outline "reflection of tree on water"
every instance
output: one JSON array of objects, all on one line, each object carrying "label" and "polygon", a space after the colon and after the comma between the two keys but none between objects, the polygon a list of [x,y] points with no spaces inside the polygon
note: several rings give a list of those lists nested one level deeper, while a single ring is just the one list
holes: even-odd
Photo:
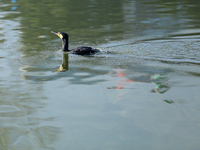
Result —
[{"label": "reflection of tree on water", "polygon": [[[153,90],[151,92],[155,93],[162,94],[169,90],[170,87],[166,84],[165,83],[166,78],[167,80],[166,76],[159,74],[153,75],[153,76],[149,74],[145,76],[143,75],[136,77],[132,77],[124,80],[124,79],[120,79],[122,80],[118,81],[117,86],[112,86],[107,88],[110,89],[121,89],[125,88],[125,85],[126,87],[128,83],[136,82],[140,82],[153,83],[157,85],[155,89],[151,89]],[[126,78],[127,75],[125,74],[123,69],[121,69],[117,72],[110,72],[111,75],[113,76],[113,75],[118,77],[119,78],[125,77]]]},{"label": "reflection of tree on water", "polygon": [[158,86],[154,89],[151,91],[154,93],[162,94],[169,90],[170,87],[165,83],[165,80],[168,78],[166,76],[161,74],[158,74],[154,76],[153,79],[154,81],[152,82]]},{"label": "reflection of tree on water", "polygon": [[[145,74],[140,74],[139,76],[131,77],[127,77],[130,75],[125,73],[125,70],[121,69],[117,70],[119,71],[110,71],[109,74],[110,75],[113,77],[115,77],[119,78],[115,80],[117,81],[116,84],[118,85],[114,86],[110,86],[106,88],[109,89],[118,89],[116,90],[123,89],[136,89],[134,88],[133,88],[136,82],[139,82],[152,83],[156,85],[156,87],[151,90],[152,93],[163,94],[169,90],[170,88],[168,84],[167,83],[167,79],[168,79],[166,75],[162,74],[154,74],[154,75],[147,73],[149,74],[143,75]],[[126,93],[118,92],[117,98],[115,102],[120,100],[123,94],[124,96],[125,94]],[[172,100],[165,100],[163,101],[169,104],[173,104],[175,102]]]},{"label": "reflection of tree on water", "polygon": [[[131,83],[135,81],[131,79],[126,79],[124,80],[120,80],[117,84],[119,85],[115,86],[113,86],[106,88],[109,89],[120,89],[125,88],[123,87],[127,85],[127,83]],[[114,74],[116,74],[118,78],[126,77],[125,76],[123,69],[118,70],[120,71],[114,72],[109,72],[113,75]]]}]

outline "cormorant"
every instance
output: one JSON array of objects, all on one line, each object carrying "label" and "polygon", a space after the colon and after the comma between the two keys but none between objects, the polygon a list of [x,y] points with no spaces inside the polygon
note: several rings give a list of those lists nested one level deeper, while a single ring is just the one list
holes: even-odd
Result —
[{"label": "cormorant", "polygon": [[100,52],[100,50],[91,48],[92,47],[81,46],[83,47],[78,47],[74,49],[70,50],[68,48],[68,34],[67,34],[63,32],[59,32],[51,31],[51,33],[53,33],[57,35],[61,38],[62,42],[62,50],[65,52],[69,52],[73,54],[82,55],[89,55],[94,54]]}]

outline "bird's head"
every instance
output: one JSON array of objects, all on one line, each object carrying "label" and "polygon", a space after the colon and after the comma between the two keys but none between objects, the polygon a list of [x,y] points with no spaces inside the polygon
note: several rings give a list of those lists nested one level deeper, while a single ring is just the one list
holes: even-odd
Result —
[{"label": "bird's head", "polygon": [[51,33],[55,34],[61,38],[63,40],[64,39],[68,39],[68,34],[67,34],[63,32],[59,32],[51,31]]}]

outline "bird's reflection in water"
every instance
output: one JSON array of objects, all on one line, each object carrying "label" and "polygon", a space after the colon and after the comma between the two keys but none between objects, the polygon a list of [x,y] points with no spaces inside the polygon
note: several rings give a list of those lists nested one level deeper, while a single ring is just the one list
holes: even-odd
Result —
[{"label": "bird's reflection in water", "polygon": [[58,69],[54,71],[51,72],[54,72],[58,71],[61,72],[66,72],[68,69],[68,52],[64,52],[63,55],[62,63]]}]

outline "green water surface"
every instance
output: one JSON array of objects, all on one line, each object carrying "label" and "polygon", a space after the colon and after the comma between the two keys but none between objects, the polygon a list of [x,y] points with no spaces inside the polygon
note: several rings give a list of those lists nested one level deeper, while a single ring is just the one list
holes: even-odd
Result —
[{"label": "green water surface", "polygon": [[[199,1],[181,0],[111,0],[107,1],[103,0],[55,0],[42,0],[38,1],[32,0],[16,0],[6,1],[0,0],[0,150],[7,150],[199,150],[200,146],[200,42],[200,5]],[[99,48],[102,52],[93,56],[79,56],[61,52],[61,40],[50,31],[61,31],[69,34],[69,48],[74,48],[78,46],[91,46],[95,48]]]}]

